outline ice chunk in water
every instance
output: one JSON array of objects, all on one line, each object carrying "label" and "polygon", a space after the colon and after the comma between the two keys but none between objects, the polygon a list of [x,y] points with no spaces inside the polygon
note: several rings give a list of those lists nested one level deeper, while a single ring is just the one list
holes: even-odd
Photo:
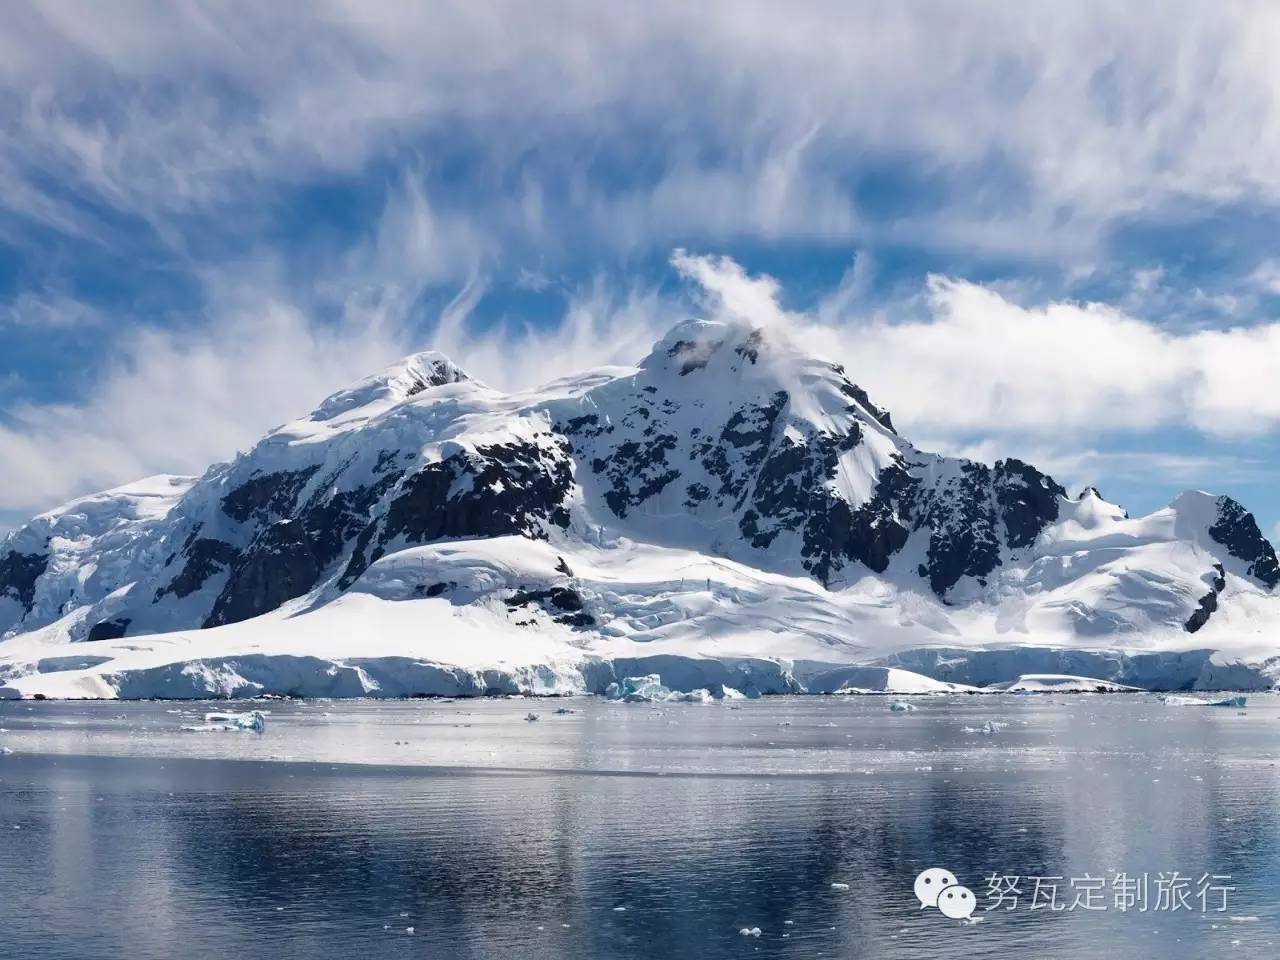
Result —
[{"label": "ice chunk in water", "polygon": [[978,727],[965,726],[962,730],[966,733],[973,734],[993,735],[1006,728],[1008,723],[988,720]]},{"label": "ice chunk in water", "polygon": [[916,711],[918,708],[912,704],[902,701],[894,701],[889,704],[889,710],[897,712],[909,712]]},{"label": "ice chunk in water", "polygon": [[1206,705],[1216,707],[1243,708],[1246,706],[1246,697],[1242,695],[1224,698],[1207,704]]},{"label": "ice chunk in water", "polygon": [[660,674],[651,674],[640,677],[629,677],[610,684],[606,689],[605,695],[607,699],[628,702],[664,702],[671,696],[671,690],[662,684]]},{"label": "ice chunk in water", "polygon": [[743,936],[748,936],[757,938],[761,936],[763,931],[758,927],[747,928],[745,927],[740,929],[739,933]]},{"label": "ice chunk in water", "polygon": [[263,733],[266,727],[266,717],[262,712],[256,710],[243,713],[210,712],[204,715],[205,725],[197,726],[182,726],[182,730],[190,732],[238,732],[247,731]]},{"label": "ice chunk in water", "polygon": [[[673,690],[663,684],[659,674],[651,674],[639,677],[628,677],[608,685],[605,692],[606,699],[627,702],[647,702],[651,703],[672,702],[709,703],[716,699],[721,690],[714,691],[705,687],[696,688],[688,692]],[[735,691],[736,696],[746,696]]]},{"label": "ice chunk in water", "polygon": [[1162,702],[1169,706],[1202,706],[1236,708],[1245,708],[1247,699],[1244,695],[1229,697],[1214,701],[1205,700],[1200,698],[1172,695],[1166,695],[1161,698]]},{"label": "ice chunk in water", "polygon": [[707,703],[713,702],[714,698],[710,691],[704,688],[700,688],[686,693],[676,692],[670,693],[667,699],[670,702]]}]

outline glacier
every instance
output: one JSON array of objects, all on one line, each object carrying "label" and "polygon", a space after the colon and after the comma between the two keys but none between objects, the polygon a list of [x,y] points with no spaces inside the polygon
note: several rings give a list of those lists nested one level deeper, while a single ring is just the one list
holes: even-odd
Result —
[{"label": "glacier", "polygon": [[1135,518],[1091,487],[1073,496],[1046,473],[1013,458],[990,465],[919,451],[840,366],[810,354],[781,330],[717,321],[678,322],[635,366],[597,369],[526,392],[504,393],[477,381],[439,352],[419,353],[326,399],[309,414],[269,432],[253,448],[197,477],[157,476],[73,501],[34,518],[0,542],[0,696],[199,699],[275,695],[365,697],[604,694],[611,684],[653,675],[671,692],[960,694],[1047,674],[1163,691],[1271,688],[1279,671],[1280,562],[1251,514],[1231,497],[1189,490],[1149,516]]}]

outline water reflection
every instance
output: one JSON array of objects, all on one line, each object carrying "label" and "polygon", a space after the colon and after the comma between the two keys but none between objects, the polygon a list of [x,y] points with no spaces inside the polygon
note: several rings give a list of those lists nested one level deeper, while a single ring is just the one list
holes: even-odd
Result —
[{"label": "water reflection", "polygon": [[[163,704],[5,706],[0,722],[16,752],[0,759],[0,955],[28,958],[147,957],[678,957],[1167,956],[1274,956],[1280,859],[1276,834],[1275,704],[1265,703],[1244,717],[1169,712],[1146,698],[1012,699],[998,703],[961,700],[889,717],[880,701],[787,700],[753,703],[733,712],[713,707],[656,710],[585,703],[564,724],[520,722],[516,704],[334,706],[329,719],[316,709],[282,705],[265,736],[179,737]],[[947,866],[985,901],[987,875],[1073,875],[1172,870],[1231,874],[1236,888],[1228,914],[996,911],[965,927],[918,907],[910,888],[918,871]],[[973,736],[963,728],[995,713],[1011,724],[1004,737]],[[295,763],[249,759],[262,751],[306,758]]]}]

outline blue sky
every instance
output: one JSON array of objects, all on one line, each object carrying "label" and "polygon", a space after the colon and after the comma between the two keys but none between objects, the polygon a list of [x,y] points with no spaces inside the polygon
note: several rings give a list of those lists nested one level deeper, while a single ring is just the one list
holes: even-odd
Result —
[{"label": "blue sky", "polygon": [[[689,5],[657,2],[630,10],[583,3],[411,5],[367,2],[313,4],[304,18],[280,3],[29,3],[0,11],[0,507],[0,530],[72,496],[155,472],[199,472],[340,386],[409,351],[436,346],[493,383],[519,387],[590,364],[635,360],[664,328],[713,299],[750,290],[749,305],[795,324],[850,371],[921,445],[983,458],[1022,455],[1073,485],[1093,483],[1134,512],[1148,512],[1191,485],[1232,494],[1254,510],[1272,537],[1280,519],[1280,118],[1270,54],[1280,36],[1280,12],[1253,4],[844,3]],[[702,256],[702,271],[672,269],[675,249]]]}]

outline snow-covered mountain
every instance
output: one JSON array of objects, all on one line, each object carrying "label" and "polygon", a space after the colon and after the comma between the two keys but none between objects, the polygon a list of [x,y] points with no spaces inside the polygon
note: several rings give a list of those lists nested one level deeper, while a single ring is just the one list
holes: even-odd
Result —
[{"label": "snow-covered mountain", "polygon": [[1046,669],[1170,688],[1269,684],[1280,610],[1280,563],[1252,516],[1231,498],[1190,491],[1150,516],[1134,519],[1091,488],[1074,497],[1034,466],[1009,458],[991,466],[918,451],[840,366],[806,354],[781,331],[705,321],[678,324],[635,368],[605,368],[516,395],[479,384],[440,353],[420,353],[323,401],[310,415],[269,432],[251,451],[196,478],[157,477],[73,502],[32,520],[0,544],[0,680],[27,693],[104,696],[267,693],[392,694],[599,689],[616,675],[664,668],[667,685],[700,681],[773,689],[823,689],[846,663],[902,667],[947,681],[982,683]]}]

